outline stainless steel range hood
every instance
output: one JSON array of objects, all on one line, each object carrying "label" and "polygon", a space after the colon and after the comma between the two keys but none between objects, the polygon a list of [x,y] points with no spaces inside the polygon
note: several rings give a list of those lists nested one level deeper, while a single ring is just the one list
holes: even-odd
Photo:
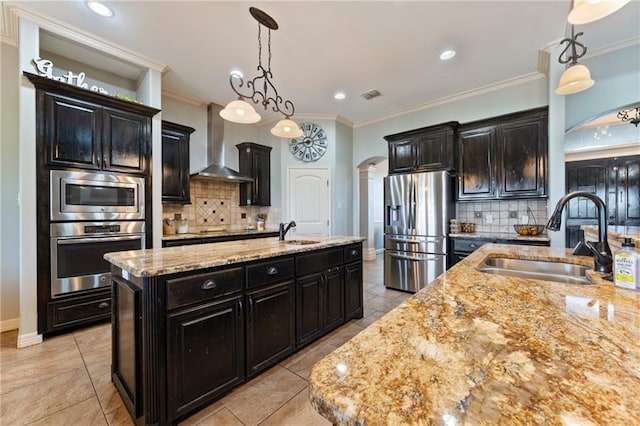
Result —
[{"label": "stainless steel range hood", "polygon": [[207,141],[208,161],[209,165],[197,172],[191,174],[191,178],[226,181],[231,182],[250,182],[254,180],[247,176],[243,175],[232,169],[224,166],[223,154],[224,126],[224,121],[219,114],[223,107],[214,103],[210,103],[207,107]]}]

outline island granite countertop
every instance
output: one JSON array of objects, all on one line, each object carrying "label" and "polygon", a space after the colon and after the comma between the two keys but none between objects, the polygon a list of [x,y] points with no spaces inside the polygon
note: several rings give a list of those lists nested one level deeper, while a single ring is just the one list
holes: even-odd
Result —
[{"label": "island granite countertop", "polygon": [[222,230],[212,230],[196,232],[192,232],[177,234],[163,235],[162,240],[165,241],[171,241],[193,239],[215,237],[228,237],[265,235],[265,237],[278,233],[278,229],[264,229],[260,230],[254,229],[250,229],[230,230],[224,229]]},{"label": "island granite countertop", "polygon": [[280,241],[276,237],[182,246],[106,253],[104,259],[132,275],[138,277],[148,277],[195,270],[274,257],[361,242],[366,239],[358,236],[338,236],[296,235],[296,239]]},{"label": "island granite countertop", "polygon": [[640,292],[618,288],[594,274],[589,274],[595,285],[565,284],[481,273],[476,268],[488,257],[507,257],[569,262],[592,266],[592,258],[571,256],[571,249],[488,244],[482,247],[315,365],[310,374],[310,400],[316,411],[335,424],[449,424],[640,424]]}]

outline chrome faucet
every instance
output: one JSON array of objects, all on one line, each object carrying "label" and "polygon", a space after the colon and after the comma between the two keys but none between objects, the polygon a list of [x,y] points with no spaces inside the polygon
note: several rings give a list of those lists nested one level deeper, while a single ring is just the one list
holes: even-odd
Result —
[{"label": "chrome faucet", "polygon": [[295,229],[296,225],[295,221],[292,221],[287,224],[281,223],[279,225],[279,241],[283,241],[286,234],[292,227]]},{"label": "chrome faucet", "polygon": [[[602,200],[594,194],[586,192],[576,191],[565,195],[558,202],[552,215],[547,223],[546,228],[552,231],[556,231],[560,230],[562,212],[566,203],[573,198],[582,197],[589,199],[596,205],[598,214],[598,229],[599,241],[595,243],[587,241],[583,244],[593,253],[594,259],[594,269],[599,272],[606,273],[611,273],[613,260],[607,237],[607,213],[606,206]],[[574,250],[574,254],[581,249],[582,241]]]}]

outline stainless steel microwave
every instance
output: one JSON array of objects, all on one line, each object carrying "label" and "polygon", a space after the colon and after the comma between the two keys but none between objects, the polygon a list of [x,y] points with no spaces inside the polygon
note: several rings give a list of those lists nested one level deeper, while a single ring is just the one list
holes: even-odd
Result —
[{"label": "stainless steel microwave", "polygon": [[144,220],[145,216],[144,206],[145,194],[145,178],[115,173],[85,171],[54,170],[50,171],[50,221],[114,220]]}]

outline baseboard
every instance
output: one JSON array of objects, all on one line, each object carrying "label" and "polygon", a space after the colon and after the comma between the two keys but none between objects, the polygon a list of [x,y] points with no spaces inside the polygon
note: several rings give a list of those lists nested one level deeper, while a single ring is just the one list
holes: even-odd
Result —
[{"label": "baseboard", "polygon": [[23,348],[34,345],[42,343],[43,339],[42,335],[37,333],[31,333],[24,335],[18,335],[17,344],[17,348]]},{"label": "baseboard", "polygon": [[363,252],[363,260],[367,261],[376,260],[376,252],[375,248],[371,247],[373,248],[365,248]]},{"label": "baseboard", "polygon": [[5,321],[0,321],[0,333],[8,331],[15,330],[19,328],[19,318],[13,318],[15,319],[3,320]]}]

